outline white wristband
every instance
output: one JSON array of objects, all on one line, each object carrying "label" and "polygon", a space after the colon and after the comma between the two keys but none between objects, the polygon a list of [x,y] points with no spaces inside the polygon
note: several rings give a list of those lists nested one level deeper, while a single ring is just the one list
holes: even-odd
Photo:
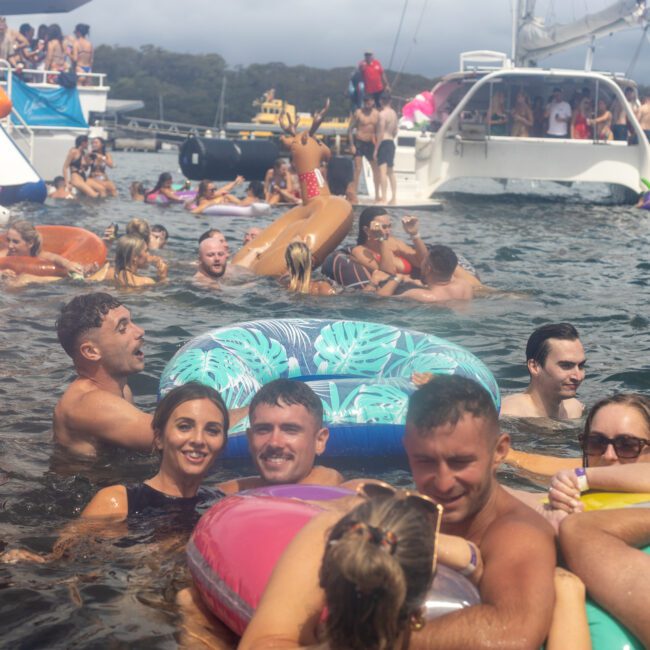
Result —
[{"label": "white wristband", "polygon": [[589,486],[585,468],[580,467],[574,470],[577,478],[578,488],[582,494],[590,489]]}]

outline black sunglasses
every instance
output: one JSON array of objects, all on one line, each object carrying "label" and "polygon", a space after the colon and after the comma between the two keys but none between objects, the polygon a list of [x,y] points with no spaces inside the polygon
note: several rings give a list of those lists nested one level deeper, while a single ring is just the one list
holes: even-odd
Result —
[{"label": "black sunglasses", "polygon": [[590,433],[579,438],[583,452],[588,455],[601,455],[605,454],[609,445],[612,445],[618,458],[627,459],[633,459],[638,457],[646,446],[650,446],[650,440],[644,439],[629,435],[623,434],[610,438],[600,433]]}]

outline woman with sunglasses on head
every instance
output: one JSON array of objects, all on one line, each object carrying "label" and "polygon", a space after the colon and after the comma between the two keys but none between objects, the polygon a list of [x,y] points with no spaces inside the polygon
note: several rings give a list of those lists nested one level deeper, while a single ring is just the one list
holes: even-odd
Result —
[{"label": "woman with sunglasses on head", "polygon": [[362,484],[357,491],[365,500],[342,517],[334,510],[315,518],[303,528],[289,545],[276,566],[254,615],[238,647],[242,650],[266,647],[294,648],[317,647],[323,650],[359,650],[408,648],[410,636],[424,627],[423,607],[435,572],[436,560],[477,577],[481,571],[476,548],[463,539],[438,534],[442,508],[426,497],[413,493],[395,490],[388,485]]},{"label": "woman with sunglasses on head", "polygon": [[236,187],[244,182],[243,176],[237,176],[235,180],[218,189],[214,182],[209,180],[204,180],[199,183],[197,194],[195,198],[187,202],[185,207],[191,210],[192,214],[198,215],[203,213],[205,209],[211,206],[220,204],[225,202],[225,197]]}]

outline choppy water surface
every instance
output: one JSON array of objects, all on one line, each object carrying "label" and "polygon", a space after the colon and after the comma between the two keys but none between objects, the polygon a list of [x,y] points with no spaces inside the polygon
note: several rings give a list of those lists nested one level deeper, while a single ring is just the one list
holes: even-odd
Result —
[{"label": "choppy water surface", "polygon": [[[576,324],[588,352],[588,376],[579,396],[588,404],[615,390],[649,390],[648,242],[650,226],[647,213],[625,206],[587,203],[577,194],[563,191],[563,198],[449,196],[443,212],[420,215],[424,239],[448,244],[473,261],[487,284],[522,295],[478,300],[460,311],[354,294],[327,299],[288,295],[270,278],[244,287],[228,287],[219,292],[198,289],[189,284],[198,235],[210,226],[222,229],[235,249],[252,220],[243,218],[193,217],[182,210],[131,203],[126,190],[131,179],[147,179],[151,184],[161,171],[176,171],[176,157],[169,154],[116,154],[117,169],[112,174],[123,192],[120,199],[29,207],[21,214],[37,223],[80,225],[99,233],[112,221],[123,227],[135,215],[166,225],[172,238],[163,253],[170,262],[170,283],[148,291],[116,292],[131,310],[133,319],[146,329],[147,370],[129,381],[139,405],[146,410],[154,407],[158,376],[167,362],[182,343],[210,328],[263,317],[324,317],[374,320],[433,333],[465,346],[489,365],[504,392],[522,389],[528,381],[523,361],[525,342],[532,329],[544,322],[566,320]],[[52,408],[73,376],[72,365],[56,340],[53,325],[62,304],[87,287],[67,281],[0,295],[0,549],[23,547],[48,552],[61,527],[76,516],[97,488],[111,483],[143,479],[154,473],[155,461],[146,456],[119,453],[90,465],[55,456],[50,438]],[[0,645],[7,647],[174,647],[177,627],[172,594],[187,581],[182,554],[173,539],[165,538],[171,553],[151,549],[156,533],[134,530],[110,540],[86,542],[60,562],[49,565],[0,565]],[[551,430],[521,422],[505,422],[518,447],[554,453],[576,453],[576,426],[558,425]],[[337,466],[348,476],[375,475],[404,484],[410,480],[403,459],[369,465],[367,460],[348,459]],[[251,467],[218,465],[213,472],[214,481],[248,471]],[[504,478],[525,485],[528,479],[508,474]]]}]

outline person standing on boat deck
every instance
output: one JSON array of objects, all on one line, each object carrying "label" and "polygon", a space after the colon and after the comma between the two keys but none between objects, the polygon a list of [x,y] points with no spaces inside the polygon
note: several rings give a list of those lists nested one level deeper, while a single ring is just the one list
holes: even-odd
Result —
[{"label": "person standing on boat deck", "polygon": [[380,109],[380,99],[382,92],[391,90],[387,78],[381,63],[375,58],[372,51],[366,51],[364,54],[364,60],[358,64],[358,69],[363,77],[365,97],[371,96],[373,98],[376,108]]},{"label": "person standing on boat deck", "polygon": [[577,391],[585,377],[585,369],[586,361],[584,349],[574,326],[568,323],[546,324],[535,330],[528,339],[526,350],[527,365],[530,376],[530,384],[524,392],[507,396],[502,400],[501,415],[518,417],[568,419],[580,418],[585,407],[576,397]]},{"label": "person standing on boat deck", "polygon": [[[391,95],[387,90],[381,96],[380,102],[381,106],[377,125],[375,149],[375,158],[378,169],[379,183],[379,202],[394,205],[396,201],[396,178],[394,172],[394,162],[396,146],[395,142],[398,130],[398,119],[397,114],[391,105]],[[391,193],[391,198],[389,203],[387,193],[388,183],[390,183]]]},{"label": "person standing on boat deck", "polygon": [[222,482],[217,487],[228,494],[274,484],[304,484],[339,485],[344,479],[337,470],[314,465],[316,460],[325,450],[330,431],[323,424],[323,406],[321,400],[308,385],[303,382],[282,378],[267,383],[256,392],[249,406],[250,423],[246,433],[251,457],[260,475]]},{"label": "person standing on boat deck", "polygon": [[[73,46],[72,58],[76,65],[76,70],[77,74],[81,75],[91,73],[94,59],[94,51],[93,46],[88,37],[90,27],[86,24],[76,24],[74,32],[75,40]],[[87,84],[87,79],[80,75],[79,82],[83,85]]]},{"label": "person standing on boat deck", "polygon": [[375,187],[376,199],[378,199],[379,187],[377,165],[375,159],[376,133],[379,119],[379,113],[375,107],[374,97],[366,95],[363,104],[363,108],[355,111],[350,120],[348,132],[348,140],[350,144],[350,151],[354,157],[354,172],[353,185],[354,197],[353,204],[357,201],[358,184],[362,169],[362,158],[365,157],[371,165]]},{"label": "person standing on boat deck", "polygon": [[[624,104],[623,106],[617,97],[612,103],[611,109],[613,117],[613,123],[612,130],[615,141],[627,141],[630,129],[627,115]],[[634,88],[628,85],[624,92],[625,98],[629,106],[633,113],[637,114],[636,97]]]},{"label": "person standing on boat deck", "polygon": [[639,121],[641,127],[648,141],[650,142],[650,94],[646,94],[642,99],[642,104],[638,110],[637,117]]},{"label": "person standing on boat deck", "polygon": [[571,121],[572,112],[570,104],[563,99],[563,94],[561,88],[555,86],[551,100],[546,109],[545,116],[548,120],[548,128],[545,136],[549,138],[565,139],[569,137],[569,125]]}]

